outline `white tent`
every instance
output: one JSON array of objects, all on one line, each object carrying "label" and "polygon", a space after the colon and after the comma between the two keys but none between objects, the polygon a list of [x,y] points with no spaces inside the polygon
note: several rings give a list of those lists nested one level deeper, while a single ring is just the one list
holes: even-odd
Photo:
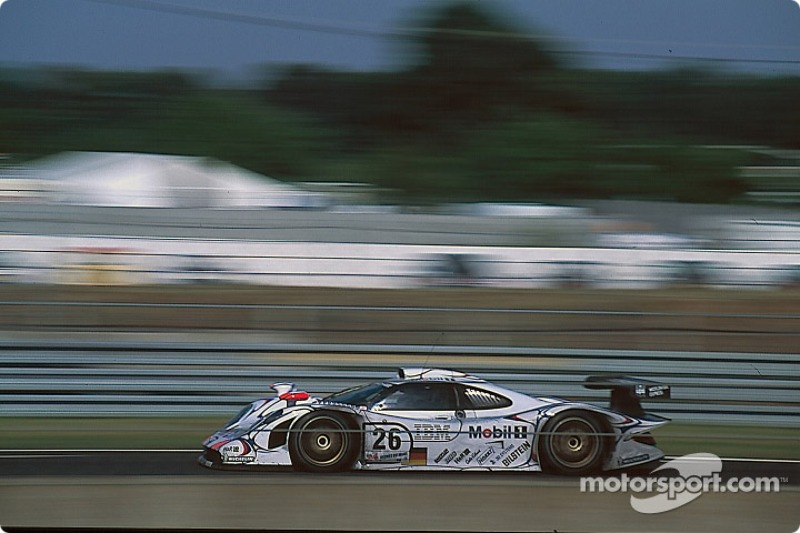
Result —
[{"label": "white tent", "polygon": [[326,204],[325,196],[284,183],[211,158],[132,153],[64,152],[32,163],[28,170],[30,175],[49,182],[53,201],[84,205],[142,207],[219,208],[251,207],[299,208],[318,207]]}]

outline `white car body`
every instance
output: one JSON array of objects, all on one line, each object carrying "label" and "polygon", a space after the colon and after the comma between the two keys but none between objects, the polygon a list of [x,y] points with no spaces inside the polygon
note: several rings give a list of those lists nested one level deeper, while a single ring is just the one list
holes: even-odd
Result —
[{"label": "white car body", "polygon": [[[612,389],[618,408],[614,410],[578,402],[521,394],[461,372],[435,369],[401,369],[397,378],[319,398],[295,390],[292,383],[273,384],[278,396],[253,402],[230,423],[205,441],[200,463],[208,467],[245,466],[291,466],[312,471],[363,470],[492,470],[549,471],[568,474],[614,470],[655,461],[663,456],[648,433],[670,420],[641,411],[640,398],[669,398],[669,386],[625,377],[589,378],[587,387]],[[340,432],[350,435],[339,439]]]}]

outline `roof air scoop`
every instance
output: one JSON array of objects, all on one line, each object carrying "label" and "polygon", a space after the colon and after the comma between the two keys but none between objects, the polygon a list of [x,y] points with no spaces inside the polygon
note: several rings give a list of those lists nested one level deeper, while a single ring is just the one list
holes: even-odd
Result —
[{"label": "roof air scoop", "polygon": [[463,372],[445,369],[415,368],[399,368],[397,374],[398,378],[402,380],[413,380],[418,379],[427,380],[449,380],[461,378],[473,378],[468,374]]}]

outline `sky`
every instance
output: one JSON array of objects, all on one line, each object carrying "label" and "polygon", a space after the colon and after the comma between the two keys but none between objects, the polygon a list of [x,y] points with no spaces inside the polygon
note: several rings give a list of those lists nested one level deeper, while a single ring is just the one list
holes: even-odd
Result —
[{"label": "sky", "polygon": [[[302,63],[352,70],[393,69],[404,62],[401,44],[403,29],[420,27],[420,13],[444,2],[439,0],[4,0],[0,0],[0,66],[65,65],[107,70],[143,70],[178,68],[211,72],[233,79],[244,79],[258,71],[257,66]],[[532,35],[549,36],[566,58],[587,67],[633,69],[647,69],[693,63],[689,58],[702,58],[714,68],[800,75],[800,0],[484,0],[483,5],[489,5]]]}]

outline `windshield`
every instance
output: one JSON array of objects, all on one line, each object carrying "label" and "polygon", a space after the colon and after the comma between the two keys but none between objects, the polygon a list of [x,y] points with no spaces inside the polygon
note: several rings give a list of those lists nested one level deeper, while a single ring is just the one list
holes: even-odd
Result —
[{"label": "windshield", "polygon": [[242,420],[254,407],[252,403],[251,403],[238,412],[233,418],[231,418],[225,426],[226,429],[232,429],[239,425],[240,420]]},{"label": "windshield", "polygon": [[[225,430],[242,429],[246,429],[251,427],[258,422],[262,420],[261,416],[265,412],[261,408],[271,401],[263,400],[258,400],[246,406],[226,424]],[[271,412],[267,418],[268,419],[274,415],[279,415],[283,412],[280,410]]]},{"label": "windshield", "polygon": [[373,383],[367,385],[352,387],[336,393],[324,398],[325,401],[341,403],[352,405],[368,405],[375,401],[380,394],[390,386],[388,384],[380,383]]}]

